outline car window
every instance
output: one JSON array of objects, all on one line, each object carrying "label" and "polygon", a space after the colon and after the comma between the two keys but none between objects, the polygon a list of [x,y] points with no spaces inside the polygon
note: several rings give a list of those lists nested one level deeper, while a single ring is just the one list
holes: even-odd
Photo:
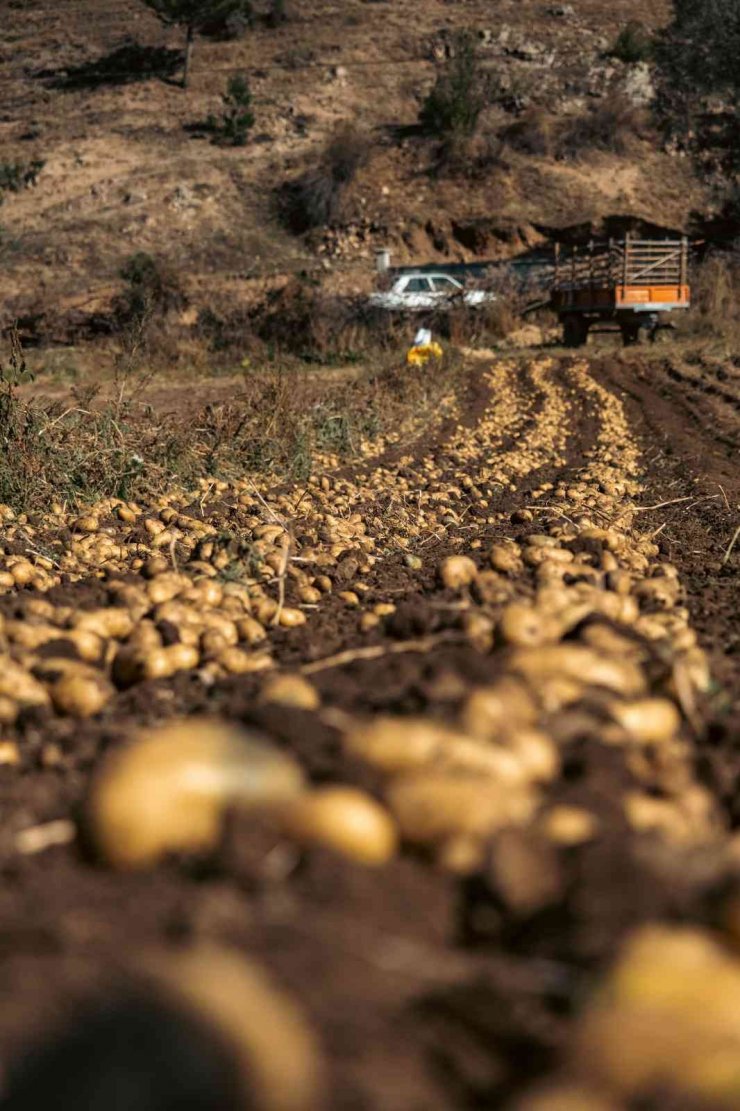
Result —
[{"label": "car window", "polygon": [[428,292],[429,288],[429,280],[425,278],[420,277],[416,278],[409,278],[405,287],[405,292],[417,293],[420,292]]},{"label": "car window", "polygon": [[440,276],[432,279],[432,285],[435,290],[440,292],[451,293],[457,290],[458,288],[457,284],[448,277]]}]

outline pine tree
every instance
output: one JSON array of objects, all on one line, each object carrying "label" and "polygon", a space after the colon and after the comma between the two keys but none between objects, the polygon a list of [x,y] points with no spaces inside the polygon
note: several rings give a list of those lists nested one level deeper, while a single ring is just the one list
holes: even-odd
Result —
[{"label": "pine tree", "polygon": [[235,17],[248,18],[251,12],[250,0],[142,0],[155,13],[164,24],[182,26],[185,31],[185,55],[182,88],[187,87],[193,46],[195,35],[207,28],[226,27],[229,20]]}]

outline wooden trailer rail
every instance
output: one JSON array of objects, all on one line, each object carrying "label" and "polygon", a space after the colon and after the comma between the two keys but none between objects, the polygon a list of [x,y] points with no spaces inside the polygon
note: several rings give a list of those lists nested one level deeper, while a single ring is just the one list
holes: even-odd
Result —
[{"label": "wooden trailer rail", "polygon": [[653,337],[661,324],[661,314],[688,308],[690,301],[688,278],[689,247],[687,238],[668,240],[632,239],[627,235],[623,241],[612,240],[567,248],[556,247],[550,305],[562,318],[567,343],[578,346],[585,341],[590,327],[601,321],[615,321],[622,331],[625,342],[634,342],[644,326]]},{"label": "wooden trailer rail", "polygon": [[564,250],[556,246],[553,287],[553,301],[556,308],[577,311],[603,311],[608,308],[638,311],[657,311],[688,307],[689,299],[688,274],[688,240],[632,240],[628,235],[623,242],[613,240],[599,244],[593,243]]}]

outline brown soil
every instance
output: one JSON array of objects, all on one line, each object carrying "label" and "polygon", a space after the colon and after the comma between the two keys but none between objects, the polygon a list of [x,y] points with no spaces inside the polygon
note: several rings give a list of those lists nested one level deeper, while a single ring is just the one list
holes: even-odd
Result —
[{"label": "brown soil", "polygon": [[[0,845],[0,1057],[12,1057],[36,1029],[67,1014],[70,998],[109,976],[123,950],[195,939],[233,944],[258,958],[302,1002],[319,1033],[329,1066],[328,1109],[401,1111],[501,1106],[543,1076],[555,1075],[567,1055],[569,1032],[588,992],[632,926],[654,918],[712,923],[724,878],[703,852],[679,853],[629,831],[616,799],[632,777],[621,754],[584,736],[571,745],[561,777],[548,788],[548,801],[586,806],[599,815],[602,830],[596,840],[548,856],[552,882],[549,897],[534,910],[513,906],[490,872],[459,881],[410,852],[381,870],[365,870],[318,849],[276,858],[270,824],[233,817],[218,852],[205,859],[175,859],[146,874],[116,874],[96,864],[76,845],[20,857],[7,836]],[[593,360],[594,377],[624,397],[633,429],[643,444],[648,505],[693,496],[651,513],[664,555],[679,567],[693,618],[720,685],[702,710],[696,757],[702,774],[736,826],[740,757],[735,740],[740,719],[740,636],[738,621],[740,551],[723,566],[722,559],[740,517],[736,386],[699,375],[692,383],[669,361],[624,356]],[[260,675],[203,685],[193,673],[168,681],[144,683],[118,695],[97,719],[77,723],[40,710],[25,713],[18,729],[23,766],[0,768],[0,803],[6,830],[75,814],[100,753],[143,723],[202,710],[259,726],[298,757],[312,779],[378,787],[373,773],[342,755],[337,730],[315,713],[257,704]],[[330,667],[313,675],[325,706],[342,711],[417,713],[449,718],[472,683],[490,681],[500,667],[500,653],[483,654],[467,644],[459,631],[456,596],[438,586],[433,569],[451,547],[449,537],[427,548],[422,572],[409,571],[401,553],[376,566],[367,600],[397,600],[398,610],[382,630],[358,637],[356,612],[332,597],[301,628],[274,634],[278,663],[298,666],[356,645],[387,645],[430,635],[440,638],[436,648]],[[593,442],[595,420],[589,404],[581,404],[570,430],[567,467],[552,478],[575,473]],[[551,475],[539,471],[496,499],[492,509],[508,513],[524,505],[528,491]],[[471,515],[465,541],[531,532],[525,525],[491,526]],[[99,585],[80,583],[58,588],[54,597],[82,607],[99,601]],[[474,393],[463,418],[473,428],[486,398]],[[567,383],[567,359],[557,373]],[[658,1094],[650,1107],[668,1107]]]}]

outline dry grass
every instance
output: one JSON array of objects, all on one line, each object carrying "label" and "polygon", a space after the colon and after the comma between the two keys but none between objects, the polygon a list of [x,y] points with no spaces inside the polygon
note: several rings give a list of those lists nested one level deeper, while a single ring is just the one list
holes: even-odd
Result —
[{"label": "dry grass", "polygon": [[723,355],[735,355],[740,349],[740,251],[737,247],[733,250],[710,253],[696,269],[692,281],[692,311],[680,325],[680,335],[719,348]]},{"label": "dry grass", "polygon": [[433,375],[423,368],[404,367],[399,357],[378,352],[368,363],[371,368],[352,377],[331,378],[306,369],[305,363],[285,358],[244,371],[240,390],[226,401],[204,405],[187,419],[149,402],[154,393],[150,376],[122,362],[112,395],[102,399],[99,386],[75,387],[62,402],[26,397],[21,389],[26,374],[22,354],[14,342],[0,369],[0,503],[30,514],[56,502],[79,506],[107,497],[134,499],[178,485],[186,488],[203,476],[231,478],[253,472],[300,480],[310,475],[317,453],[330,453],[344,460],[357,456],[364,440],[399,428],[412,417],[432,416],[460,373],[459,361],[451,354],[436,366]]}]

